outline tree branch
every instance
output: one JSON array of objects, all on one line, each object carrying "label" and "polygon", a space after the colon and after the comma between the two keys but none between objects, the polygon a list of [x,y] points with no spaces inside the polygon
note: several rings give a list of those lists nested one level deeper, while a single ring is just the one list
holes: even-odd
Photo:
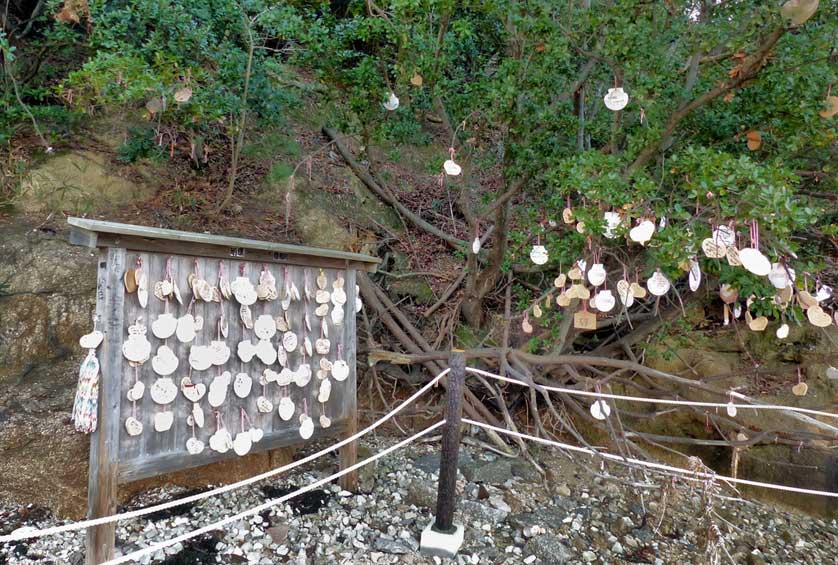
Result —
[{"label": "tree branch", "polygon": [[763,38],[754,54],[744,60],[741,64],[735,76],[692,100],[683,104],[675,110],[668,120],[662,133],[660,141],[649,145],[640,152],[636,158],[627,168],[624,174],[625,177],[631,177],[643,167],[664,145],[671,137],[682,120],[695,110],[707,104],[721,95],[741,86],[747,81],[753,79],[765,63],[771,50],[787,30],[784,26],[779,26]]},{"label": "tree branch", "polygon": [[399,202],[391,192],[380,185],[357,161],[352,153],[342,141],[340,136],[335,130],[328,127],[323,127],[322,131],[329,139],[333,141],[338,151],[358,178],[383,202],[393,207],[412,223],[416,227],[441,239],[457,250],[466,250],[468,246],[466,242],[448,234],[423,219]]}]

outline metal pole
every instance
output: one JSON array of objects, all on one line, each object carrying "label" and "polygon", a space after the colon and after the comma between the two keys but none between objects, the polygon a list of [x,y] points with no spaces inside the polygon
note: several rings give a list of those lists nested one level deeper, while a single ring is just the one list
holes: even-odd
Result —
[{"label": "metal pole", "polygon": [[443,433],[439,475],[437,504],[434,524],[432,530],[443,533],[453,533],[456,529],[453,522],[456,499],[456,488],[461,419],[465,374],[465,356],[463,350],[452,350],[448,363],[451,370],[447,376],[447,389],[445,414],[446,424]]}]

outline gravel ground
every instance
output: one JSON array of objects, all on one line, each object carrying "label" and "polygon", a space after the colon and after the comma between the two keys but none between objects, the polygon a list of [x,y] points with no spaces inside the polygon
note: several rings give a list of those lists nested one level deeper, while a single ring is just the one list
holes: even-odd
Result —
[{"label": "gravel ground", "polygon": [[[735,499],[733,491],[718,489],[719,496],[705,496],[705,484],[630,473],[617,465],[604,468],[589,463],[587,471],[552,452],[536,452],[537,459],[550,471],[546,480],[522,460],[502,458],[482,449],[463,446],[460,461],[458,521],[466,526],[464,547],[454,561],[423,557],[418,552],[420,531],[430,522],[436,494],[437,443],[412,445],[360,470],[361,494],[352,494],[332,485],[306,494],[257,516],[145,558],[141,563],[163,563],[168,565],[293,563],[298,564],[472,563],[527,564],[588,563],[711,563],[716,554],[721,563],[838,563],[838,523],[789,512],[766,504]],[[188,531],[283,494],[334,472],[336,462],[332,456],[278,480],[265,482],[196,503],[118,524],[116,549],[120,555]],[[83,564],[83,533],[70,533],[0,547],[0,564]],[[60,524],[45,508],[0,506],[0,534],[25,526],[45,527]],[[192,493],[172,488],[147,492],[119,510],[133,509]],[[361,457],[392,444],[397,440],[379,437],[361,445]],[[708,549],[707,536],[716,541]]]}]

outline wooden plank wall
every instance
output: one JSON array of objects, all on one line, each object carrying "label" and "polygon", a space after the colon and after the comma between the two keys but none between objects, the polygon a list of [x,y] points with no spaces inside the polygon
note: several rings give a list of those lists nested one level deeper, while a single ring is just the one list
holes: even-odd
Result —
[{"label": "wooden plank wall", "polygon": [[[203,317],[205,324],[192,343],[183,344],[174,335],[165,341],[179,359],[178,369],[171,377],[179,388],[182,377],[191,375],[192,383],[204,383],[208,389],[211,381],[225,369],[234,377],[239,372],[246,372],[253,380],[253,387],[248,398],[238,399],[230,385],[224,404],[217,410],[233,437],[241,430],[240,408],[244,407],[254,426],[262,429],[266,437],[254,446],[250,452],[303,443],[297,431],[305,401],[315,425],[315,437],[345,434],[354,427],[356,404],[355,345],[355,274],[353,270],[325,269],[330,293],[337,277],[344,277],[347,296],[344,323],[336,328],[328,314],[324,319],[315,315],[316,301],[305,301],[305,272],[309,271],[310,287],[315,290],[319,268],[268,264],[281,295],[285,286],[286,275],[294,281],[303,297],[300,302],[292,302],[288,312],[292,327],[302,345],[304,330],[304,315],[307,310],[311,323],[309,336],[313,343],[320,336],[321,324],[327,323],[331,349],[326,357],[335,361],[340,343],[351,374],[343,383],[333,380],[330,401],[323,407],[316,401],[320,383],[316,375],[321,356],[315,352],[310,362],[313,373],[310,383],[303,389],[292,383],[287,389],[296,405],[295,415],[289,422],[282,421],[276,410],[282,392],[274,382],[266,387],[266,396],[274,403],[274,410],[268,414],[258,413],[255,400],[263,391],[258,379],[266,367],[256,356],[250,363],[243,363],[235,353],[241,339],[259,339],[240,323],[239,304],[234,300],[223,300],[221,304],[196,301],[192,308],[194,315]],[[206,445],[202,454],[190,455],[184,447],[192,432],[186,421],[193,405],[179,392],[173,404],[163,407],[153,403],[149,392],[152,384],[159,376],[152,370],[151,359],[136,369],[138,377],[146,386],[145,396],[137,403],[136,413],[144,428],[141,435],[132,437],[125,432],[124,423],[134,410],[126,395],[135,380],[135,370],[125,359],[121,371],[119,421],[119,481],[129,481],[238,456],[231,450],[223,455],[209,449],[209,438],[216,430],[216,419],[205,395],[200,402],[206,420],[203,429],[196,428],[196,436]],[[123,317],[122,340],[127,339],[127,327],[140,317],[152,346],[152,357],[163,342],[152,334],[151,325],[166,308],[167,304],[152,295],[153,284],[164,278],[167,259],[172,256],[171,270],[184,302],[184,306],[171,299],[167,310],[177,317],[185,314],[193,295],[186,279],[194,270],[212,285],[217,285],[219,266],[223,266],[228,281],[232,282],[243,267],[246,275],[255,287],[264,264],[254,262],[127,251],[125,269],[134,266],[139,256],[149,279],[149,296],[147,308],[141,308],[136,294],[126,294]],[[223,311],[229,323],[228,337],[224,340],[231,350],[230,360],[222,367],[211,367],[205,371],[191,371],[188,360],[191,345],[206,345],[218,338],[217,323]],[[273,301],[257,301],[251,308],[254,320],[261,314],[279,315],[283,312],[278,298]],[[164,410],[174,410],[174,424],[168,432],[155,432],[154,413]],[[320,426],[319,417],[324,408],[333,425],[324,431]],[[294,369],[302,362],[299,350],[288,355],[290,368]],[[271,340],[275,347],[281,343],[281,332]],[[270,368],[278,373],[281,367],[276,363]]]},{"label": "wooden plank wall", "polygon": [[[97,278],[97,293],[96,314],[105,337],[98,353],[100,361],[100,379],[97,430],[91,435],[88,487],[88,518],[95,518],[114,514],[117,506],[118,460],[121,423],[114,418],[120,405],[120,381],[107,376],[121,374],[123,359],[121,348],[124,329],[123,316],[124,291],[121,275],[125,268],[126,254],[124,249],[111,248],[100,251]],[[86,564],[91,565],[101,563],[113,557],[115,524],[110,523],[87,529],[86,541]]]}]

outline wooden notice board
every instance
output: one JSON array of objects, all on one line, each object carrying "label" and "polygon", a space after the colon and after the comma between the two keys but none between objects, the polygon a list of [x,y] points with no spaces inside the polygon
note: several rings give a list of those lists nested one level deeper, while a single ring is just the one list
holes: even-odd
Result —
[{"label": "wooden notice board", "polygon": [[[356,270],[373,271],[380,260],[366,255],[212,235],[70,218],[71,242],[98,248],[97,317],[105,337],[97,352],[101,368],[97,429],[91,436],[89,487],[89,518],[111,515],[116,511],[117,484],[236,457],[233,448],[223,453],[210,447],[210,438],[223,426],[233,437],[254,427],[262,438],[252,443],[250,453],[303,443],[321,437],[350,435],[356,431]],[[269,293],[248,306],[251,320],[262,319],[261,339],[243,320],[242,307],[235,296],[221,297],[222,278],[228,282],[244,276],[255,288],[266,273],[275,280],[276,297]],[[87,564],[98,564],[113,557],[115,523],[89,528],[87,539]],[[177,319],[189,314],[199,323],[192,340],[184,341],[179,333],[160,340],[153,324],[167,314]],[[151,358],[143,362],[131,363],[122,348],[130,333],[143,333],[150,344]],[[214,356],[214,365],[198,371],[190,358],[196,351],[229,347],[229,358]],[[147,281],[148,300],[141,300],[138,291],[125,283],[126,272],[140,268]],[[165,299],[154,296],[154,284],[168,279],[179,289],[180,302],[171,294]],[[193,295],[195,277],[215,288],[212,301]],[[355,463],[355,444],[349,444],[339,453],[342,468]],[[152,363],[163,345],[173,352],[178,364]],[[283,420],[278,409],[282,398],[290,398],[294,405],[293,416]],[[177,385],[177,394],[169,404],[159,403],[161,389]],[[185,396],[184,389],[203,385],[206,391],[197,402]],[[257,345],[280,353],[274,362],[271,355],[246,354]],[[304,440],[299,429],[307,416],[314,425],[311,437]],[[264,338],[267,317],[277,320],[275,335]],[[128,434],[127,420],[134,419],[142,425],[142,433]],[[323,381],[328,379],[331,391],[326,402],[320,402]],[[344,379],[342,372],[328,370],[342,360],[349,369]],[[226,391],[219,405],[220,394],[209,395],[213,383]],[[344,487],[352,490],[355,479],[352,474],[345,476]],[[235,390],[233,382],[238,378],[252,384]],[[301,376],[303,364],[312,368],[308,380]],[[143,387],[144,393],[138,400],[128,393]],[[156,418],[172,423],[155,430]],[[203,413],[203,426],[197,426],[196,409]],[[298,344],[282,341],[291,332]],[[204,445],[199,453],[194,449],[196,440]],[[191,437],[193,452],[186,449]]]}]

